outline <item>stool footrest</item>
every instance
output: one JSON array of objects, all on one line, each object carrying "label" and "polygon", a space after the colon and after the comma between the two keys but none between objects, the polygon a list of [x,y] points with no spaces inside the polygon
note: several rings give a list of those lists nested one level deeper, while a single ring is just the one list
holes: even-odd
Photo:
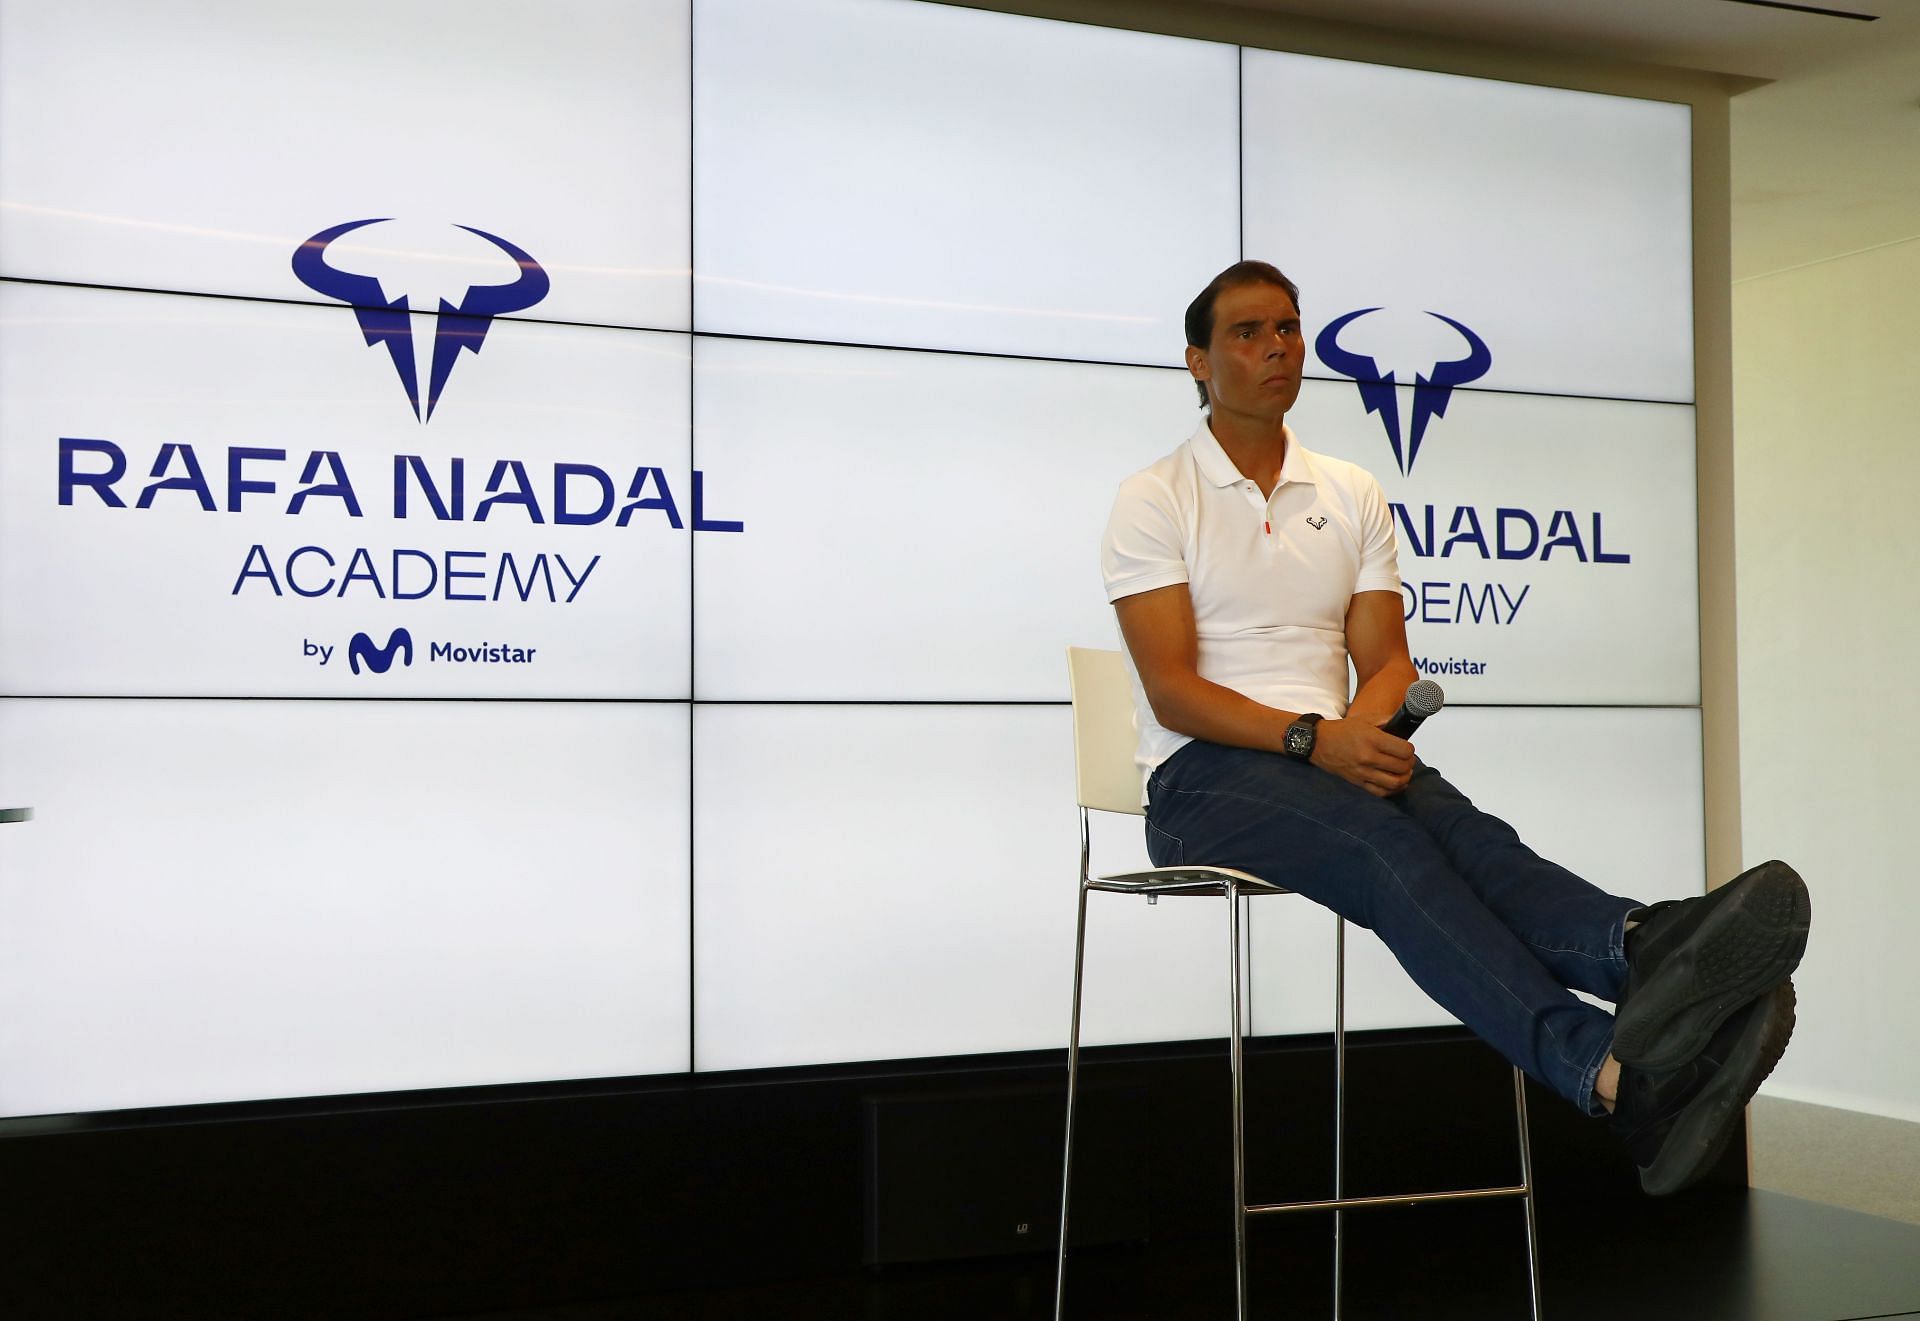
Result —
[{"label": "stool footrest", "polygon": [[1274,1213],[1410,1205],[1432,1202],[1478,1200],[1528,1196],[1531,1189],[1525,1185],[1462,1190],[1362,1197],[1347,1197],[1310,1201],[1248,1205],[1243,1209],[1247,1215]]}]

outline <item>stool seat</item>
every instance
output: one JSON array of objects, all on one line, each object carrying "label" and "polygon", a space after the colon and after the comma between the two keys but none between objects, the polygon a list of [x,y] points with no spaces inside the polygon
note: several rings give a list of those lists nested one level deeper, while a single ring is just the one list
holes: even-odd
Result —
[{"label": "stool seat", "polygon": [[1090,888],[1107,892],[1155,895],[1195,895],[1219,897],[1225,894],[1230,884],[1236,884],[1242,891],[1284,894],[1291,891],[1248,873],[1228,868],[1197,866],[1184,866],[1105,875],[1086,882]]}]

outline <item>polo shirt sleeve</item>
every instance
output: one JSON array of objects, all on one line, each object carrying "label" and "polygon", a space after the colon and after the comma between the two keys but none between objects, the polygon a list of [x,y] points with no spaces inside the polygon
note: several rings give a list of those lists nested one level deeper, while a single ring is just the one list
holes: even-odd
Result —
[{"label": "polo shirt sleeve", "polygon": [[1172,491],[1151,472],[1135,474],[1122,484],[1109,518],[1102,544],[1102,570],[1108,601],[1113,602],[1125,597],[1190,581],[1185,556],[1185,537],[1178,520]]},{"label": "polo shirt sleeve", "polygon": [[1390,508],[1378,483],[1369,476],[1362,491],[1359,509],[1361,552],[1359,572],[1354,589],[1355,593],[1380,590],[1399,592],[1402,581],[1397,566],[1397,542]]}]

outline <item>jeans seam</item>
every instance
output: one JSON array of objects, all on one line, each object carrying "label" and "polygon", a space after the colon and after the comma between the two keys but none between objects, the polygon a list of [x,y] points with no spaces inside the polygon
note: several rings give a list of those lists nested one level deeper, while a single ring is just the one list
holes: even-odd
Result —
[{"label": "jeans seam", "polygon": [[1579,1094],[1585,1098],[1585,1111],[1589,1116],[1598,1117],[1607,1113],[1604,1107],[1600,1105],[1597,1095],[1597,1076],[1611,1052],[1612,1038],[1611,1033],[1603,1046],[1595,1055],[1590,1064],[1582,1068]]},{"label": "jeans seam", "polygon": [[1158,825],[1149,818],[1144,821],[1147,828],[1171,841],[1177,854],[1171,865],[1178,866],[1184,864],[1184,841],[1182,837]]},{"label": "jeans seam", "polygon": [[1160,782],[1160,790],[1166,793],[1199,796],[1219,797],[1271,806],[1285,809],[1297,816],[1305,815],[1267,797],[1221,789],[1187,789]]},{"label": "jeans seam", "polygon": [[1551,953],[1575,955],[1596,963],[1612,962],[1611,956],[1603,953],[1595,953],[1585,948],[1543,944],[1531,938],[1516,932],[1516,937],[1531,948]]}]

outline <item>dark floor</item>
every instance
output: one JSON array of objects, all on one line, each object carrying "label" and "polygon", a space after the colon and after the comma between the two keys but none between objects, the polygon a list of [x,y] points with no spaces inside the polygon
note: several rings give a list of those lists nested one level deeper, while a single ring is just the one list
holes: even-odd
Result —
[{"label": "dark floor", "polygon": [[[1557,1321],[1865,1321],[1869,1318],[1920,1317],[1920,1228],[1767,1192],[1701,1194],[1615,1206],[1593,1215],[1572,1207],[1542,1212],[1541,1245],[1544,1315]],[[1052,1316],[1052,1259],[1036,1256],[888,1270],[744,1289],[717,1289],[487,1315],[483,1321],[1019,1321]],[[1348,1216],[1345,1316],[1351,1319],[1485,1320],[1527,1316],[1522,1212],[1510,1202],[1372,1210]],[[1176,1321],[1233,1316],[1231,1243],[1218,1239],[1077,1250],[1069,1266],[1069,1316],[1086,1321]],[[1262,1318],[1330,1316],[1330,1250],[1326,1217],[1256,1220],[1251,1233],[1251,1316]]]}]

